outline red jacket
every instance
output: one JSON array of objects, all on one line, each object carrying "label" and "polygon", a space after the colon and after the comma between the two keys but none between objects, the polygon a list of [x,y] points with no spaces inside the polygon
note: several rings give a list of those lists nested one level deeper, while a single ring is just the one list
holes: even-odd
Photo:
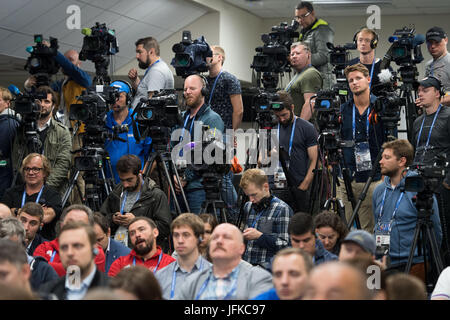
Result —
[{"label": "red jacket", "polygon": [[[60,277],[65,276],[66,272],[61,262],[59,254],[59,243],[57,237],[55,240],[49,241],[44,242],[38,246],[35,250],[33,254],[35,256],[40,256],[44,257],[53,268]],[[98,253],[95,258],[94,261],[97,267],[101,272],[105,272],[105,255],[102,248],[97,243],[96,247],[98,248]],[[54,251],[55,253],[52,263],[50,261]]]},{"label": "red jacket", "polygon": [[[136,253],[134,249],[128,255],[120,257],[113,262],[108,273],[108,277],[114,277],[119,273],[121,269],[133,266],[135,261],[135,265],[143,265],[152,271],[156,272],[176,260],[169,255],[162,253],[161,247],[157,246],[157,250],[155,254],[149,259],[145,261],[140,257]],[[158,266],[159,257],[161,254],[161,259]],[[157,270],[154,270],[156,266],[157,266]]]}]

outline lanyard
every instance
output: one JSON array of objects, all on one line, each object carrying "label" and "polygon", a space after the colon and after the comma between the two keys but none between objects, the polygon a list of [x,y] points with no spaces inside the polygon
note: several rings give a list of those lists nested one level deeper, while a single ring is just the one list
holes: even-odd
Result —
[{"label": "lanyard", "polygon": [[[260,212],[255,219],[251,226],[251,228],[254,228],[256,224],[261,217],[263,213],[267,208],[264,209],[260,211]],[[273,197],[270,203],[271,205],[272,203],[274,200],[274,199]]]},{"label": "lanyard", "polygon": [[[182,133],[180,137],[180,144],[183,141],[184,137],[185,130],[187,123],[188,122],[190,117],[189,118],[189,114],[186,118],[183,128]],[[193,125],[194,124],[196,115],[195,115],[192,120],[189,130],[190,135],[192,135],[192,131]],[[183,149],[181,149],[178,156],[183,157]]]},{"label": "lanyard", "polygon": [[223,70],[221,70],[215,80],[212,87],[208,103],[210,105],[216,85],[217,82],[219,78],[222,73]]},{"label": "lanyard", "polygon": [[[176,282],[176,265],[173,272],[171,287],[170,299],[172,299],[174,295],[175,286]],[[200,269],[199,267],[199,272],[201,272],[203,267],[203,259],[199,258],[201,259]]]},{"label": "lanyard", "polygon": [[[35,203],[38,203],[42,194],[44,187],[44,185],[43,185],[40,190],[36,199]],[[25,203],[26,197],[26,190],[24,190],[22,198],[22,202],[21,207],[23,207]]]},{"label": "lanyard", "polygon": [[371,86],[373,78],[372,79],[374,68],[376,58],[374,57],[372,64],[370,75],[370,81],[369,88],[370,90]]},{"label": "lanyard", "polygon": [[[381,204],[380,212],[378,220],[378,225],[380,225],[383,214],[384,205],[386,197],[387,189],[387,187],[384,192]],[[392,214],[391,221],[393,221],[398,210],[399,206],[404,194],[402,191],[396,203],[394,210]],[[390,232],[391,228],[391,226],[389,230]]]},{"label": "lanyard", "polygon": [[[162,258],[163,253],[161,249],[161,252],[159,256],[157,264],[153,270],[153,272],[154,274],[157,270]],[[133,260],[133,266],[137,265],[136,264],[136,258],[134,255]]]},{"label": "lanyard", "polygon": [[160,60],[159,59],[156,61],[151,65],[150,65],[144,74],[144,78],[146,75],[154,65],[158,63]]},{"label": "lanyard", "polygon": [[[128,194],[128,191],[125,191],[124,195],[124,199],[123,199],[120,211],[121,214],[124,214],[124,208]],[[141,189],[138,194],[135,201],[136,203],[139,200],[143,186],[144,186],[144,181],[142,181],[141,188]]]},{"label": "lanyard", "polygon": [[[292,147],[293,145],[293,140],[295,131],[295,127],[297,118],[294,114],[294,119],[293,126],[292,126],[290,139],[289,146],[289,157],[291,154]],[[278,140],[280,143],[280,124],[278,124],[278,128],[277,135]]]},{"label": "lanyard", "polygon": [[[355,113],[356,107],[354,103],[353,105],[352,123],[353,135],[353,139],[356,143],[356,131],[355,126],[356,128],[355,121]],[[369,138],[369,121],[370,109],[370,105],[367,110],[366,128],[366,136],[368,140]]]},{"label": "lanyard", "polygon": [[285,90],[289,92],[290,87],[294,84],[298,77],[307,69],[312,65],[310,64],[308,64],[301,72],[297,73],[295,77],[291,80]]},{"label": "lanyard", "polygon": [[[428,147],[431,136],[432,130],[434,126],[436,120],[442,105],[439,105],[438,109],[435,114],[433,121],[430,128],[427,141],[425,147],[426,148]],[[421,126],[418,136],[416,145],[416,149],[418,148],[420,139],[426,116],[426,114],[424,114],[424,117]]]},{"label": "lanyard", "polygon": [[[236,275],[236,279],[235,279],[231,289],[226,295],[223,299],[223,300],[227,300],[228,299],[233,295],[237,288],[237,282],[238,278]],[[195,300],[199,300],[200,296],[202,295],[206,288],[209,282],[212,273],[211,273],[201,287],[199,292],[195,298]]]},{"label": "lanyard", "polygon": [[53,251],[50,259],[50,263],[52,263],[54,259],[57,252],[56,250],[54,251]]}]

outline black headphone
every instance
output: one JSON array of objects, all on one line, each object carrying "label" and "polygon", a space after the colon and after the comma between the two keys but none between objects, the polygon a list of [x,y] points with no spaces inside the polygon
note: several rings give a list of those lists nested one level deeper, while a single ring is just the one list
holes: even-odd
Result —
[{"label": "black headphone", "polygon": [[362,27],[355,33],[353,38],[353,42],[357,47],[357,35],[364,29],[368,30],[370,32],[374,35],[374,37],[371,41],[370,43],[370,47],[373,49],[375,49],[377,46],[379,38],[377,33],[372,29],[370,29],[366,27]]},{"label": "black headphone", "polygon": [[197,74],[200,78],[202,82],[202,87],[201,92],[202,96],[207,97],[209,95],[209,91],[207,87],[207,85],[208,81],[207,81],[206,77],[200,74]]},{"label": "black headphone", "polygon": [[264,198],[259,201],[261,202],[256,203],[252,203],[252,204],[251,208],[253,209],[257,212],[261,212],[263,210],[267,209],[270,205],[273,198],[273,194],[269,196]]},{"label": "black headphone", "polygon": [[[121,92],[125,92],[126,94],[126,104],[128,105],[131,103],[133,94],[133,89],[131,85],[131,84],[126,81],[122,80],[114,80],[116,81],[112,82],[110,86],[114,86],[119,88],[122,89]],[[128,89],[128,92],[125,91],[126,88],[124,87],[125,85]]]}]

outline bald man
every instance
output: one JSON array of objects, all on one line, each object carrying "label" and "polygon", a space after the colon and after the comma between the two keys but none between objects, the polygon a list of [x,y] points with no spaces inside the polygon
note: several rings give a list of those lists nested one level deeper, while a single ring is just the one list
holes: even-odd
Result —
[{"label": "bald man", "polygon": [[11,216],[11,212],[10,208],[6,205],[2,203],[0,203],[0,220],[7,218]]},{"label": "bald man", "polygon": [[362,272],[354,267],[348,264],[340,262],[329,262],[315,267],[310,274],[304,297],[304,300],[371,300],[370,290],[367,287],[366,278]]},{"label": "bald man", "polygon": [[175,294],[174,299],[177,300],[240,300],[246,300],[251,299],[264,292],[273,288],[272,279],[271,274],[259,267],[253,266],[241,259],[245,249],[244,240],[242,233],[235,225],[224,223],[217,226],[211,234],[209,252],[213,265],[194,275],[188,278],[181,288]]},{"label": "bald man", "polygon": [[[175,147],[172,154],[180,157],[181,150],[185,144],[194,141],[198,142],[203,140],[203,133],[202,126],[208,126],[212,136],[221,140],[224,129],[224,123],[219,115],[211,109],[209,105],[205,102],[205,90],[201,90],[206,87],[206,81],[200,76],[195,74],[186,78],[184,85],[184,97],[187,109],[183,116],[183,128],[178,129],[172,136],[173,142],[178,143]],[[181,179],[181,187],[176,182],[175,188],[179,195],[181,191],[180,188],[183,187],[191,213],[200,213],[202,203],[205,201],[205,192],[201,175],[188,168],[185,172],[185,177]],[[187,151],[183,151],[183,156],[187,159],[192,159]],[[187,212],[187,208],[182,208],[182,212]],[[205,159],[201,159],[203,164]],[[179,201],[181,205],[183,201]],[[181,143],[178,142],[182,139]]]}]

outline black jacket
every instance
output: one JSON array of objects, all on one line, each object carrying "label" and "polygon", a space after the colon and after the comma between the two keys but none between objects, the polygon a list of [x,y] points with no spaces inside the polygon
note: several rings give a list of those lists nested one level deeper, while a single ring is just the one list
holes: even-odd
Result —
[{"label": "black jacket", "polygon": [[49,241],[43,237],[38,233],[37,233],[31,244],[31,246],[27,250],[27,254],[31,255],[29,256],[34,256],[34,252],[37,247],[44,242]]},{"label": "black jacket", "polygon": [[59,276],[53,268],[53,267],[49,265],[46,259],[40,256],[35,256],[37,257],[32,257],[30,263],[29,262],[31,272],[30,283],[33,290],[37,292],[43,284],[47,283],[52,281],[59,280]]},{"label": "black jacket", "polygon": [[[39,294],[43,299],[52,300],[66,300],[67,291],[65,287],[66,276],[65,276],[58,279],[44,284],[40,287]],[[88,290],[95,288],[108,287],[109,277],[108,279],[107,275],[97,269],[96,270],[94,277]]]}]

